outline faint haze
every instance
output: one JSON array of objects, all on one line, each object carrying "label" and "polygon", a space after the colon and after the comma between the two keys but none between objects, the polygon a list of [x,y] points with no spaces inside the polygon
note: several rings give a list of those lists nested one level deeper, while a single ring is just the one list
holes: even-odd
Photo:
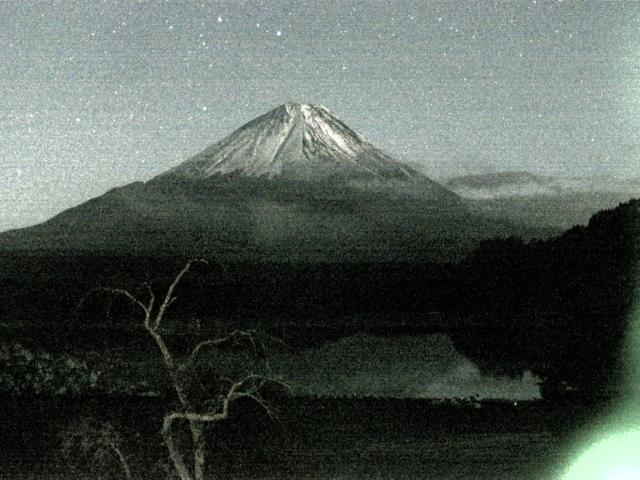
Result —
[{"label": "faint haze", "polygon": [[323,104],[372,143],[435,178],[503,170],[527,170],[538,174],[638,176],[638,120],[640,113],[640,2],[523,2],[326,1],[320,2],[259,0],[242,2],[231,1],[53,2],[30,1],[0,2],[0,97],[4,101],[0,114],[0,230],[36,223],[118,185],[149,178],[172,167],[257,116],[286,101]]}]

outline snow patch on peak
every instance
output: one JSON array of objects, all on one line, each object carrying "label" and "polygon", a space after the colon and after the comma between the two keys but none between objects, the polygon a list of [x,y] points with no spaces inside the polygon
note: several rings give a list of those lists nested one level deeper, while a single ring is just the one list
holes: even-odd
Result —
[{"label": "snow patch on peak", "polygon": [[305,103],[291,102],[286,102],[275,109],[284,108],[288,110],[308,110],[312,109],[329,111],[328,109],[322,105],[309,104]]},{"label": "snow patch on peak", "polygon": [[204,178],[218,174],[224,175],[234,173],[253,177],[262,176],[271,177],[282,176],[293,179],[319,179],[340,176],[365,176],[381,178],[409,178],[422,177],[417,172],[391,158],[365,141],[324,106],[288,102],[253,120],[238,129],[230,135],[166,173],[193,178]]},{"label": "snow patch on peak", "polygon": [[278,108],[283,108],[288,115],[291,116],[295,115],[297,112],[301,110],[302,106],[301,104],[291,102],[287,102],[280,107]]},{"label": "snow patch on peak", "polygon": [[344,153],[348,155],[357,154],[358,148],[363,142],[360,136],[350,129],[344,124],[325,109],[321,111],[314,109],[303,109],[304,122],[307,127],[305,134],[308,134],[305,138],[313,139],[331,144]]}]

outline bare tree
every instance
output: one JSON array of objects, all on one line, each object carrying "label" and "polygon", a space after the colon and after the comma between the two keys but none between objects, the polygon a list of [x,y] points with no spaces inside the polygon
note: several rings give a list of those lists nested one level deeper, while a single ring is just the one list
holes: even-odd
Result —
[{"label": "bare tree", "polygon": [[[203,480],[205,476],[205,464],[207,460],[207,444],[205,434],[206,426],[215,424],[228,418],[232,404],[241,399],[249,399],[255,402],[271,416],[273,412],[260,394],[266,386],[272,384],[286,385],[276,378],[248,372],[240,378],[235,379],[221,378],[224,386],[218,395],[208,398],[197,398],[188,387],[196,374],[194,367],[199,357],[209,348],[222,349],[232,347],[247,347],[257,352],[264,347],[255,330],[236,330],[224,337],[202,341],[193,347],[187,355],[175,356],[168,347],[163,336],[162,328],[168,308],[176,301],[175,290],[194,263],[209,263],[203,259],[191,259],[175,277],[159,301],[150,285],[146,282],[147,300],[142,300],[127,290],[114,288],[102,288],[97,290],[126,297],[144,313],[143,325],[159,349],[164,367],[169,377],[179,404],[179,409],[167,413],[164,417],[161,432],[171,460],[176,472],[182,480]],[[193,463],[191,467],[174,438],[174,430],[176,422],[184,422],[190,431],[192,447],[191,454]]]},{"label": "bare tree", "polygon": [[77,463],[91,464],[94,468],[108,470],[117,466],[127,480],[133,480],[132,472],[122,447],[122,441],[117,429],[107,422],[99,422],[92,417],[80,419],[67,427],[62,434],[62,455]]}]

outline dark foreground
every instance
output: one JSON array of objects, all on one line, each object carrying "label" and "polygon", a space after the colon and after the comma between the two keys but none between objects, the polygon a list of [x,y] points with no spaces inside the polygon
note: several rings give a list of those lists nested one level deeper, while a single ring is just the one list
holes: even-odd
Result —
[{"label": "dark foreground", "polygon": [[[213,455],[210,477],[230,479],[470,479],[517,480],[554,478],[550,469],[562,463],[564,450],[572,431],[595,415],[594,409],[571,404],[519,403],[464,403],[443,405],[424,400],[288,398],[278,400],[278,418],[272,421],[250,405],[243,405],[236,418],[210,434]],[[170,406],[160,399],[135,397],[123,398],[94,398],[4,399],[1,417],[3,431],[0,454],[0,478],[14,479],[77,478],[121,478],[114,464],[101,469],[95,459],[73,462],[60,455],[61,432],[77,418],[90,416],[114,424],[123,437],[123,447],[137,478],[168,478],[162,465],[166,455],[159,433],[162,412]]]}]

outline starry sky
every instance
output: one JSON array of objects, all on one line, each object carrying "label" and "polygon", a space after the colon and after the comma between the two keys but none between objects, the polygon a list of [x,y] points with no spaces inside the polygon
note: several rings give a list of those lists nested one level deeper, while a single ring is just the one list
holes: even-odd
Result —
[{"label": "starry sky", "polygon": [[638,138],[640,117],[640,1],[525,1],[509,3],[488,1],[348,0],[297,1],[271,0],[198,2],[188,1],[0,1],[0,231],[33,224],[119,185],[147,179],[183,161],[247,121],[286,101],[323,104],[368,140],[434,178],[513,169],[560,175],[640,175]]}]

